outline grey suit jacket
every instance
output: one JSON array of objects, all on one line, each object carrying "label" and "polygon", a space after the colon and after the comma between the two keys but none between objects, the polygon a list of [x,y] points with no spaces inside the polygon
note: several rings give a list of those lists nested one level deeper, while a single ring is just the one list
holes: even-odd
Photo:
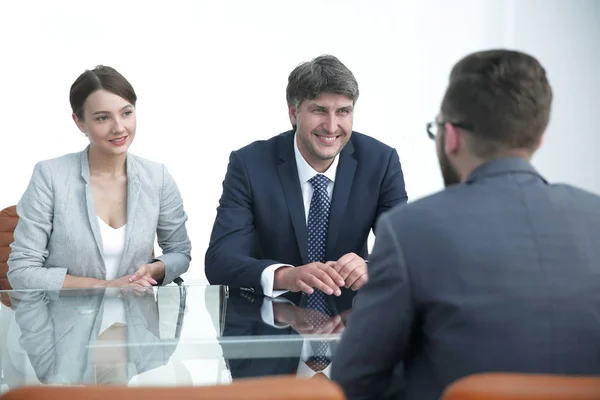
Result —
[{"label": "grey suit jacket", "polygon": [[[13,289],[46,289],[57,290],[61,288],[66,274],[103,279],[106,273],[103,255],[102,239],[91,192],[88,149],[82,152],[70,154],[54,159],[37,163],[28,187],[16,208],[20,218],[16,228],[8,262],[8,279]],[[124,251],[119,270],[119,277],[132,273],[143,264],[151,262],[155,236],[164,254],[154,259],[164,262],[166,269],[163,284],[167,284],[188,270],[190,259],[191,246],[185,225],[187,218],[177,186],[165,166],[128,154],[126,163],[128,180],[127,198],[127,221]]]},{"label": "grey suit jacket", "polygon": [[[425,400],[438,398],[448,384],[468,374],[491,371],[579,374],[600,374],[600,197],[566,185],[549,185],[525,160],[509,158],[495,160],[476,169],[464,184],[453,186],[442,192],[389,212],[380,222],[369,266],[369,281],[357,295],[356,305],[333,362],[332,378],[341,384],[349,399],[379,399],[393,385],[404,385],[400,398]],[[403,368],[405,383],[399,379]]]}]

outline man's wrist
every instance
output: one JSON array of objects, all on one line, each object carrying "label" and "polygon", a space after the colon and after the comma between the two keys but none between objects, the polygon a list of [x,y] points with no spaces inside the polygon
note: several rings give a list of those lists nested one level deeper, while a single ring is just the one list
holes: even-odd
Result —
[{"label": "man's wrist", "polygon": [[289,290],[286,283],[286,278],[287,274],[293,267],[284,266],[279,268],[274,272],[273,287],[274,290]]}]

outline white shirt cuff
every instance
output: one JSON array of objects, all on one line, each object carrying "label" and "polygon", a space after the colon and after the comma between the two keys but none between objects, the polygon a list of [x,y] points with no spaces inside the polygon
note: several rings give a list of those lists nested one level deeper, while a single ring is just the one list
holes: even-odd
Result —
[{"label": "white shirt cuff", "polygon": [[274,290],[274,274],[276,270],[282,267],[294,267],[287,264],[273,264],[264,269],[261,274],[261,280],[260,280],[263,293],[266,296],[274,298],[288,292],[287,290]]}]

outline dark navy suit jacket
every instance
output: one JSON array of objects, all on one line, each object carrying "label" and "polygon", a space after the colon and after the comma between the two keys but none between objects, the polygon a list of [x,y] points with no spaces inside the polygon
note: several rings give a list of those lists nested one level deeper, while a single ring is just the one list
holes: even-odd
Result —
[{"label": "dark navy suit jacket", "polygon": [[[298,266],[308,263],[308,242],[305,213],[294,151],[294,131],[288,131],[265,141],[258,141],[231,153],[219,206],[205,260],[205,272],[210,284],[220,284],[236,287],[247,287],[262,291],[260,280],[263,270],[272,264],[283,263]],[[394,206],[407,202],[403,175],[397,152],[392,148],[370,137],[354,131],[350,139],[340,154],[332,198],[326,256],[331,262],[352,251],[362,257],[367,258],[367,240],[370,232],[380,215]]]}]

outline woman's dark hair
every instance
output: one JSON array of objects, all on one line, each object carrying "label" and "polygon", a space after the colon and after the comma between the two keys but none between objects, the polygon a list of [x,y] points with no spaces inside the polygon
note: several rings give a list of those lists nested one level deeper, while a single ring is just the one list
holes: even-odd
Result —
[{"label": "woman's dark hair", "polygon": [[117,71],[113,68],[106,66],[99,65],[92,70],[87,70],[80,75],[72,85],[70,91],[70,102],[73,113],[81,120],[83,120],[83,107],[85,102],[89,95],[98,90],[103,89],[113,93],[128,101],[135,107],[137,99],[135,92],[131,84]]}]

